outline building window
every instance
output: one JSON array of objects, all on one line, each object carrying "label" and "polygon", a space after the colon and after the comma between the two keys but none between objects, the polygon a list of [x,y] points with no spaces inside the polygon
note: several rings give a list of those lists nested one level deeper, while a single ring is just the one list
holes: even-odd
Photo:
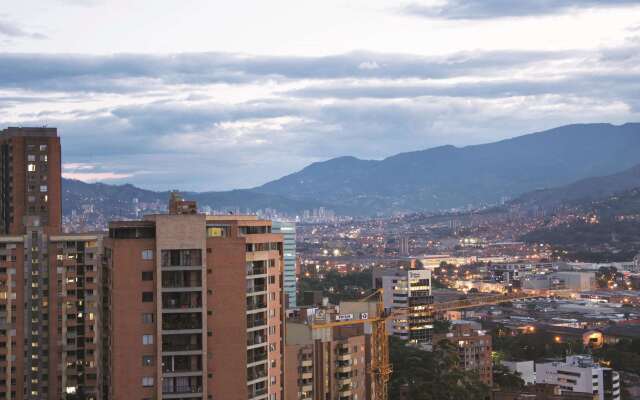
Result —
[{"label": "building window", "polygon": [[145,281],[149,281],[153,280],[153,271],[142,271],[142,280]]},{"label": "building window", "polygon": [[153,302],[153,292],[143,292],[142,295],[142,302]]},{"label": "building window", "polygon": [[152,366],[153,364],[153,357],[151,356],[143,356],[142,359],[142,365],[145,366]]},{"label": "building window", "polygon": [[143,377],[142,380],[142,386],[145,387],[153,387],[154,383],[154,378],[152,377]]},{"label": "building window", "polygon": [[27,167],[27,170],[30,172],[35,172],[36,170],[36,165],[32,163],[29,163]]},{"label": "building window", "polygon": [[153,314],[149,313],[143,313],[142,316],[142,320],[143,324],[153,324],[154,320],[153,318]]},{"label": "building window", "polygon": [[27,158],[29,162],[33,162],[36,161],[36,156],[31,154],[27,156]]},{"label": "building window", "polygon": [[142,339],[143,345],[152,345],[153,343],[153,335],[143,335]]},{"label": "building window", "polygon": [[40,192],[45,193],[48,191],[47,185],[40,185]]},{"label": "building window", "polygon": [[143,250],[142,253],[142,259],[145,260],[153,260],[153,250]]},{"label": "building window", "polygon": [[42,144],[39,146],[39,150],[41,151],[45,151],[47,150],[47,146],[46,144]]}]

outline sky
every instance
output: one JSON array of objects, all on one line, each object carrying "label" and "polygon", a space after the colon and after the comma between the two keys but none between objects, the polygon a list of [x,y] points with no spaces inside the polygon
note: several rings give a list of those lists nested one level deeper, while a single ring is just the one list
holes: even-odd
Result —
[{"label": "sky", "polygon": [[448,144],[462,146],[490,142],[572,123],[606,122],[616,124],[640,121],[640,0],[325,0],[321,1],[115,0],[10,0],[0,3],[0,126],[57,126],[63,145],[63,170],[65,177],[109,183],[131,183],[148,189],[219,190],[254,187],[296,171],[314,162],[347,155],[371,159]]}]

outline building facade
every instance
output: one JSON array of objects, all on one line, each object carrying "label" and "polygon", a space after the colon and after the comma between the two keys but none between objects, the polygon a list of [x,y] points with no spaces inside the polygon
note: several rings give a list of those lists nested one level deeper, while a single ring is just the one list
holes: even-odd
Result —
[{"label": "building facade", "polygon": [[287,301],[287,308],[295,308],[298,306],[297,297],[297,271],[296,264],[297,260],[296,251],[296,226],[295,222],[283,221],[273,221],[273,232],[276,233],[282,234],[283,238],[284,260],[284,270],[283,274],[284,278],[284,291]]},{"label": "building facade", "polygon": [[388,332],[404,340],[414,343],[430,343],[433,327],[432,315],[427,311],[428,305],[433,303],[433,298],[431,294],[431,271],[424,269],[381,268],[373,271],[373,284],[375,289],[383,289],[383,297],[384,307],[388,312],[393,313],[394,317],[388,319],[387,324]]},{"label": "building facade", "polygon": [[574,392],[586,393],[597,395],[597,399],[602,400],[621,400],[620,375],[609,368],[602,367],[594,362],[590,356],[578,355],[567,356],[565,362],[536,363],[536,383],[545,383],[558,385],[563,392],[573,393]]},{"label": "building facade", "polygon": [[367,329],[364,324],[312,328],[312,324],[332,321],[336,320],[337,314],[329,308],[301,309],[301,313],[311,312],[302,318],[287,321],[286,328],[285,367],[285,400],[316,400],[335,399],[346,400],[369,399],[373,390],[370,377],[371,363],[371,335],[366,333]]},{"label": "building facade", "polygon": [[103,342],[111,350],[104,363],[111,367],[102,382],[109,399],[119,400],[132,399],[258,399],[279,400],[283,398],[283,336],[284,300],[282,294],[283,244],[281,235],[272,233],[271,222],[248,216],[207,216],[197,213],[194,205],[187,205],[175,197],[170,207],[173,213],[147,216],[141,221],[111,222],[108,237],[104,241],[105,292],[109,293],[104,312],[105,337]]},{"label": "building facade", "polygon": [[100,237],[96,235],[61,235],[61,164],[60,141],[55,128],[10,128],[0,131],[0,396],[4,399],[100,399],[98,385],[100,373],[100,342],[98,313],[100,306],[99,267],[100,261]]}]

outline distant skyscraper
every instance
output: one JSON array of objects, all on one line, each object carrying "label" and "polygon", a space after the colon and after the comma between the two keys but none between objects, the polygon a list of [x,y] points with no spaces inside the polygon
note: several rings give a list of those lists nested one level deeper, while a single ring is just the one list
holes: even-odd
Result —
[{"label": "distant skyscraper", "polygon": [[288,299],[288,308],[297,308],[297,293],[296,270],[296,222],[273,221],[273,233],[279,233],[283,235],[284,243],[283,250],[284,248],[284,286],[284,292]]},{"label": "distant skyscraper", "polygon": [[409,238],[406,236],[401,236],[399,240],[399,252],[401,256],[409,256],[410,253],[409,248]]},{"label": "distant skyscraper", "polygon": [[61,235],[61,158],[60,141],[55,128],[11,128],[0,131],[0,314],[0,393],[6,399],[99,399],[98,386],[100,371],[99,333],[98,319],[100,296],[99,278],[100,238],[95,235]]}]

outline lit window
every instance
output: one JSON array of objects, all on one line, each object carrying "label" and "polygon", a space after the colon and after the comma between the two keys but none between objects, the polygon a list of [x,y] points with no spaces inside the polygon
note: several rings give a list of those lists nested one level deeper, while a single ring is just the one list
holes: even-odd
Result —
[{"label": "lit window", "polygon": [[47,185],[41,185],[40,188],[40,192],[45,193],[48,191]]},{"label": "lit window", "polygon": [[29,163],[27,167],[27,170],[30,172],[35,172],[36,170],[36,165],[34,164]]},{"label": "lit window", "polygon": [[34,155],[28,155],[28,161],[32,162],[36,161],[36,156]]},{"label": "lit window", "polygon": [[142,365],[145,366],[152,366],[153,364],[153,357],[151,356],[143,356],[142,359]]},{"label": "lit window", "polygon": [[39,150],[41,151],[45,151],[47,150],[47,146],[46,144],[42,144],[39,146]]}]

